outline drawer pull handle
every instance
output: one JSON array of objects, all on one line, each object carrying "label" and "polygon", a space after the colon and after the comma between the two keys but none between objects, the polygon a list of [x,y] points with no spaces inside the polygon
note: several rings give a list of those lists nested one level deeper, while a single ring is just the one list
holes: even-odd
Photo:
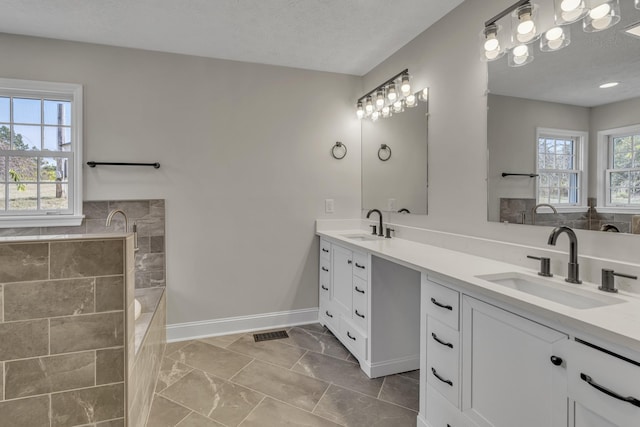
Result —
[{"label": "drawer pull handle", "polygon": [[330,252],[329,251],[328,249],[324,248],[322,248],[322,251],[326,253]]},{"label": "drawer pull handle", "polygon": [[453,309],[454,308],[450,305],[443,304],[439,302],[434,298],[432,296],[431,301],[432,303],[439,307],[452,311]]},{"label": "drawer pull handle", "polygon": [[444,346],[446,346],[450,348],[453,348],[453,344],[451,343],[446,342],[439,339],[435,333],[431,333],[432,336],[435,341]]},{"label": "drawer pull handle", "polygon": [[355,291],[359,293],[364,294],[365,292],[365,291],[358,288],[358,286],[355,286]]},{"label": "drawer pull handle", "polygon": [[330,288],[323,286],[325,285],[321,285],[321,288],[326,291],[330,290],[328,289]]},{"label": "drawer pull handle", "polygon": [[323,271],[328,272],[329,270],[325,267],[323,265],[322,269]]},{"label": "drawer pull handle", "polygon": [[355,337],[351,335],[349,331],[347,331],[347,334],[348,338],[352,339],[352,340],[356,341],[356,338]]},{"label": "drawer pull handle", "polygon": [[359,313],[357,309],[355,310],[355,314],[359,317],[363,319],[365,318],[365,316]]},{"label": "drawer pull handle", "polygon": [[326,315],[331,318],[335,317],[327,311],[329,310],[325,311]]},{"label": "drawer pull handle", "polygon": [[438,374],[435,369],[435,368],[432,367],[431,369],[434,376],[439,380],[444,383],[448,384],[449,386],[453,386],[453,382],[449,380],[447,380],[438,375]]},{"label": "drawer pull handle", "polygon": [[352,264],[352,260],[347,260],[347,264]]},{"label": "drawer pull handle", "polygon": [[551,356],[550,359],[553,365],[558,366],[559,366],[563,363],[563,359],[559,357],[555,356]]},{"label": "drawer pull handle", "polygon": [[356,267],[361,269],[365,269],[365,266],[363,265],[361,265],[356,262],[355,265]]},{"label": "drawer pull handle", "polygon": [[598,384],[589,376],[581,372],[580,378],[596,389],[605,394],[616,399],[629,403],[635,406],[640,407],[640,400],[633,397],[625,397],[620,395],[615,392],[608,389]]}]

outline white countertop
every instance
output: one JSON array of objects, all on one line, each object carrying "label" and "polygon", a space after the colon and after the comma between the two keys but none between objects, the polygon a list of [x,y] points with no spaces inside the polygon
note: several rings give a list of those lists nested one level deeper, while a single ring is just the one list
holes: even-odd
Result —
[{"label": "white countertop", "polygon": [[116,239],[122,239],[127,237],[133,233],[117,232],[119,233],[105,233],[83,234],[71,234],[49,235],[19,236],[6,236],[0,237],[0,243],[27,243],[64,240],[93,240]]},{"label": "white countertop", "polygon": [[617,304],[585,309],[577,309],[487,281],[475,276],[513,272],[536,276],[537,271],[498,261],[399,238],[358,241],[344,236],[367,233],[360,229],[334,231],[317,229],[316,234],[343,244],[422,272],[437,280],[438,276],[467,291],[472,295],[478,294],[512,306],[554,323],[559,327],[565,327],[576,333],[582,332],[609,342],[640,353],[640,295],[621,291],[615,294],[605,294],[597,289],[598,285],[585,282],[580,285],[566,283],[563,277],[557,276],[547,279],[561,287],[577,288],[582,292],[593,293],[596,297],[604,295],[622,299],[626,302]]}]

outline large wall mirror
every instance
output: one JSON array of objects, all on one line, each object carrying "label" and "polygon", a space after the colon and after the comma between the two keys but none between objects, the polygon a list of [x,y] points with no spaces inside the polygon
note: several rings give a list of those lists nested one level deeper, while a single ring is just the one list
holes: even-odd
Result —
[{"label": "large wall mirror", "polygon": [[427,136],[428,102],[418,102],[416,106],[387,118],[378,120],[374,122],[368,119],[362,119],[362,209],[371,209],[375,208],[385,211],[425,215],[427,214]]},{"label": "large wall mirror", "polygon": [[[557,52],[540,52],[539,42],[534,42],[534,61],[519,67],[509,67],[506,57],[488,63],[488,220],[492,221],[553,226],[562,224],[581,229],[622,232],[640,234],[640,27],[633,34],[632,28],[640,23],[640,12],[631,0],[620,0],[621,20],[617,25],[602,31],[589,33],[583,32],[581,20],[570,25],[571,43]],[[600,87],[607,83],[619,83],[613,87]]]}]

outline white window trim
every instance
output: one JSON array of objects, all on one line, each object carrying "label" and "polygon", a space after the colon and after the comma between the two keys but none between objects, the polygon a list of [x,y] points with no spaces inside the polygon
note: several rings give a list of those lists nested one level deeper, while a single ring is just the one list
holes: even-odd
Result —
[{"label": "white window trim", "polygon": [[44,227],[67,226],[76,226],[80,225],[84,216],[82,212],[83,194],[82,181],[82,159],[83,133],[82,129],[83,117],[83,87],[79,84],[62,83],[0,78],[0,94],[6,92],[14,95],[18,94],[42,96],[44,94],[49,96],[66,98],[72,101],[71,110],[71,118],[72,138],[74,144],[72,167],[74,168],[73,178],[68,182],[72,214],[65,214],[0,216],[0,228]]},{"label": "white window trim", "polygon": [[[559,213],[575,213],[584,212],[588,209],[587,200],[588,195],[586,194],[588,183],[588,143],[589,133],[584,131],[579,131],[563,129],[559,129],[540,127],[536,127],[535,152],[535,163],[536,173],[539,169],[538,166],[538,141],[541,135],[548,134],[569,137],[578,137],[579,139],[577,158],[577,162],[579,166],[578,173],[580,177],[580,181],[579,202],[575,204],[556,205],[552,204]],[[534,187],[536,203],[538,202],[538,180],[536,179]]]},{"label": "white window trim", "polygon": [[599,131],[597,133],[597,204],[596,208],[598,212],[607,213],[613,213],[636,214],[640,213],[640,207],[621,206],[609,205],[607,202],[607,171],[609,164],[609,139],[611,135],[630,133],[640,130],[640,124],[636,124],[627,126]]}]

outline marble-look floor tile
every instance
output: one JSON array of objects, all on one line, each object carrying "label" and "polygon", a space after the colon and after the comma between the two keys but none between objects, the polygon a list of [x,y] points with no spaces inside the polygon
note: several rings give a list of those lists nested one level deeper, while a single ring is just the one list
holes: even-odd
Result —
[{"label": "marble-look floor tile", "polygon": [[412,371],[405,372],[398,374],[418,381],[420,380],[420,370],[414,370]]},{"label": "marble-look floor tile", "polygon": [[285,343],[299,347],[319,353],[325,354],[342,359],[346,359],[350,354],[348,350],[342,345],[338,339],[333,336],[319,333],[315,333],[309,330],[300,328],[292,328],[289,332],[289,340],[283,340]]},{"label": "marble-look floor tile", "polygon": [[195,411],[227,426],[237,426],[263,398],[261,394],[199,370],[194,370],[164,390],[160,394]]},{"label": "marble-look floor tile", "polygon": [[417,411],[419,410],[419,382],[411,378],[400,375],[391,375],[386,377],[385,377],[383,386],[379,396],[379,399],[383,400]]},{"label": "marble-look floor tile", "polygon": [[169,341],[166,345],[165,352],[164,356],[168,356],[174,352],[194,342],[194,340],[186,340],[184,341],[178,341],[169,343]]},{"label": "marble-look floor tile", "polygon": [[226,348],[252,357],[264,361],[278,365],[286,368],[290,368],[305,354],[306,350],[288,345],[283,343],[289,339],[264,341],[262,342],[255,342],[252,335],[244,335]]},{"label": "marble-look floor tile", "polygon": [[359,365],[353,363],[317,353],[309,352],[301,359],[296,364],[292,370],[300,373],[345,387],[375,397],[377,397],[382,386],[383,378],[369,379],[362,371]]},{"label": "marble-look floor tile", "polygon": [[324,326],[319,323],[313,323],[304,325],[299,325],[296,327],[308,330],[312,332],[327,334],[329,333],[329,330]]},{"label": "marble-look floor tile", "polygon": [[168,357],[190,366],[207,372],[222,378],[228,379],[234,375],[250,362],[252,358],[201,342],[196,341],[170,354]]},{"label": "marble-look floor tile", "polygon": [[266,425],[282,427],[288,426],[293,427],[297,427],[301,426],[308,427],[339,427],[339,425],[333,422],[310,413],[270,398],[265,398],[258,406],[240,425],[240,427],[263,427]]},{"label": "marble-look floor tile", "polygon": [[155,395],[153,401],[146,426],[153,427],[173,427],[181,421],[191,413],[191,410],[186,408],[159,395]]},{"label": "marble-look floor tile", "polygon": [[[175,427],[225,427],[224,425],[214,421],[195,412],[193,412],[179,423]],[[148,427],[152,427],[154,426],[148,425]]]},{"label": "marble-look floor tile", "polygon": [[224,348],[226,348],[233,343],[245,335],[246,334],[232,334],[228,335],[218,336],[212,337],[202,338],[198,340],[213,345]]},{"label": "marble-look floor tile", "polygon": [[316,414],[342,425],[349,427],[415,427],[417,413],[408,409],[370,397],[332,384],[313,412]]},{"label": "marble-look floor tile", "polygon": [[50,427],[50,415],[49,411],[50,405],[50,396],[48,395],[34,397],[0,402],[0,426],[7,427]]},{"label": "marble-look floor tile", "polygon": [[272,365],[258,361],[254,361],[232,378],[232,381],[291,404],[302,409],[312,410],[328,387],[328,383]]},{"label": "marble-look floor tile", "polygon": [[156,393],[160,392],[177,381],[182,378],[194,369],[177,361],[165,357],[162,361],[156,384]]}]

